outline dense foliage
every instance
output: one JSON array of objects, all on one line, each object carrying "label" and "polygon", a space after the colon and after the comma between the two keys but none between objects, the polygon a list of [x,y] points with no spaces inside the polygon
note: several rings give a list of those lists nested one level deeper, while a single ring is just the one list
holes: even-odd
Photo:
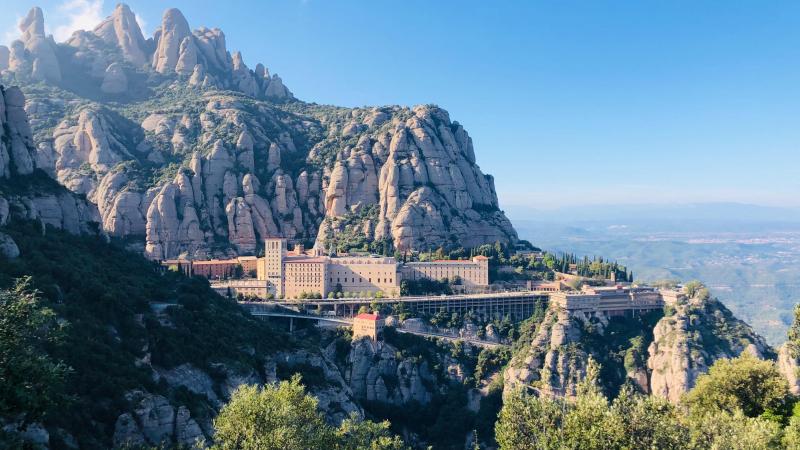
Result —
[{"label": "dense foliage", "polygon": [[287,381],[283,381],[276,385],[263,387],[243,385],[234,392],[229,403],[224,406],[215,420],[215,450],[295,450],[318,449],[367,450],[397,450],[406,448],[399,437],[390,435],[388,422],[378,423],[361,421],[354,417],[344,421],[338,429],[328,425],[317,409],[317,400],[306,393],[298,375]]},{"label": "dense foliage", "polygon": [[[94,236],[77,236],[48,227],[44,233],[40,223],[15,222],[2,228],[20,247],[21,256],[15,260],[0,259],[0,287],[10,293],[6,304],[18,306],[0,311],[0,335],[15,335],[19,342],[6,341],[6,345],[22,350],[17,359],[27,352],[40,359],[36,364],[51,369],[26,372],[30,386],[47,385],[52,388],[40,390],[49,398],[66,397],[72,400],[60,406],[56,415],[50,401],[30,410],[41,414],[46,425],[66,429],[85,447],[107,448],[117,417],[130,406],[124,394],[134,388],[171,397],[179,394],[154,381],[149,367],[135,364],[137,360],[150,356],[152,364],[166,369],[188,362],[214,375],[218,363],[261,370],[265,355],[288,344],[286,337],[250,316],[237,305],[213,292],[206,281],[167,271],[163,272],[153,263],[119,245],[106,243]],[[25,339],[23,314],[33,324],[51,316],[50,310],[57,318],[60,332],[58,345]],[[70,369],[63,384],[51,380],[53,361],[60,361]],[[193,416],[211,415],[210,407],[202,402],[189,403]],[[18,279],[27,279],[25,291],[20,291]],[[9,360],[2,370],[13,366],[19,360]],[[36,326],[36,333],[43,334],[47,327]],[[35,297],[29,292],[34,289],[41,293]]]},{"label": "dense foliage", "polygon": [[497,439],[501,449],[651,449],[655,448],[694,449],[740,449],[797,448],[799,422],[797,416],[788,417],[794,398],[772,362],[758,360],[747,355],[731,360],[719,359],[707,375],[701,376],[696,387],[686,395],[682,404],[676,407],[661,399],[636,393],[626,386],[613,401],[609,401],[596,384],[599,369],[595,363],[590,363],[587,376],[574,400],[538,398],[517,390],[505,402],[496,426]]},{"label": "dense foliage", "polygon": [[[0,290],[0,417],[11,417],[25,424],[40,420],[55,407],[65,402],[63,387],[65,379],[69,372],[67,367],[49,356],[47,349],[59,344],[61,329],[52,310],[43,306],[36,293],[30,290],[29,278],[23,278],[8,290]],[[3,444],[2,430],[0,432],[0,444]]]}]

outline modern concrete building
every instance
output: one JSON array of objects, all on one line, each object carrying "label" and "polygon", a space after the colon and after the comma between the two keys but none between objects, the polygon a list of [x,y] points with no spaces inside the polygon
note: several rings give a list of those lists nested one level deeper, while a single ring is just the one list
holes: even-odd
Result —
[{"label": "modern concrete building", "polygon": [[367,337],[373,340],[378,340],[378,339],[382,333],[386,321],[377,314],[361,313],[356,316],[353,320],[353,340],[363,337]]}]

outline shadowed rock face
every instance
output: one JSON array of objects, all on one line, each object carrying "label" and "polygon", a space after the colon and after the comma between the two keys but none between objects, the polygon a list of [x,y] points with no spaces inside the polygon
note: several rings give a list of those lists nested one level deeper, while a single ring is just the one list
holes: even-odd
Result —
[{"label": "shadowed rock face", "polygon": [[[13,219],[39,220],[45,225],[51,225],[75,233],[92,231],[92,223],[100,221],[96,207],[61,187],[47,188],[28,187],[28,179],[33,173],[36,166],[36,151],[34,147],[30,124],[24,108],[25,98],[21,90],[16,87],[4,88],[0,85],[0,180],[14,187],[13,193],[0,196],[0,226]],[[13,255],[15,246],[13,241],[7,243],[5,253]]]},{"label": "shadowed rock face", "polygon": [[[398,250],[464,246],[517,241],[516,233],[499,206],[492,179],[480,171],[469,134],[442,109],[435,106],[364,108],[351,109],[321,106],[297,101],[279,76],[258,63],[250,70],[241,53],[227,51],[225,35],[220,29],[200,28],[193,30],[179,9],[168,9],[153,37],[145,40],[130,8],[123,4],[91,31],[78,31],[63,45],[44,37],[42,11],[34,8],[23,23],[20,53],[11,48],[7,72],[23,80],[45,79],[52,90],[50,95],[36,95],[26,102],[36,144],[24,171],[39,167],[75,193],[83,194],[97,207],[104,231],[116,236],[137,236],[143,239],[146,254],[153,258],[222,256],[253,253],[266,236],[280,236],[303,241],[315,241],[326,248],[338,240],[385,243]],[[28,40],[45,39],[53,59],[41,52],[39,62],[54,62],[46,77],[34,77]],[[69,104],[59,99],[69,95]],[[57,68],[64,76],[54,77]]]}]

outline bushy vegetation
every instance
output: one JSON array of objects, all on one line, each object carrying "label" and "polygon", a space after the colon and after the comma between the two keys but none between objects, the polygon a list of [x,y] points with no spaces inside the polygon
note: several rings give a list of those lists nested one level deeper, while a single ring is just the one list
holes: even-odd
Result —
[{"label": "bushy vegetation", "polygon": [[359,420],[355,417],[346,420],[337,428],[330,427],[317,409],[317,400],[306,393],[299,376],[275,385],[262,387],[243,385],[234,392],[229,403],[224,406],[214,421],[215,437],[214,450],[302,450],[313,449],[356,450],[397,450],[406,448],[401,439],[390,434],[388,422],[377,423]]},{"label": "bushy vegetation", "polygon": [[[48,354],[48,349],[60,345],[62,330],[53,311],[43,305],[37,293],[31,290],[29,277],[25,277],[18,280],[15,285],[7,289],[0,290],[0,417],[13,418],[25,425],[42,419],[55,408],[64,404],[68,400],[64,393],[64,383],[69,373],[69,368],[61,362],[57,361]],[[8,438],[0,430],[0,446]]]},{"label": "bushy vegetation", "polygon": [[647,349],[653,339],[653,328],[663,314],[660,310],[629,317],[611,317],[601,332],[597,324],[590,323],[582,323],[581,345],[599,362],[601,368],[599,375],[604,391],[613,397],[627,380],[627,374],[639,371],[646,371]]},{"label": "bushy vegetation", "polygon": [[677,407],[660,398],[642,395],[627,387],[611,402],[606,398],[596,383],[599,370],[596,363],[590,363],[587,376],[574,400],[539,398],[517,391],[504,404],[496,426],[497,440],[503,450],[532,448],[549,449],[743,449],[797,448],[798,421],[788,408],[795,400],[789,395],[788,387],[772,362],[760,361],[747,355],[731,360],[721,359],[711,369],[708,375],[701,376],[695,389],[689,392],[682,404]]},{"label": "bushy vegetation", "polygon": [[[167,369],[183,363],[191,363],[214,375],[216,363],[262,370],[265,355],[289,344],[285,335],[273,331],[265,323],[251,317],[234,302],[221,297],[211,290],[206,281],[159,269],[157,265],[113,243],[108,245],[96,236],[76,236],[48,227],[45,233],[37,222],[15,222],[1,229],[19,244],[21,256],[14,260],[0,259],[0,287],[28,309],[26,313],[35,323],[52,314],[58,321],[58,344],[44,340],[34,346],[21,330],[13,328],[22,313],[18,308],[0,311],[0,335],[18,335],[23,342],[5,341],[20,352],[37,355],[37,367],[66,367],[63,384],[52,380],[53,370],[30,370],[26,372],[28,386],[49,385],[51,389],[35,389],[48,398],[68,398],[56,408],[51,402],[37,402],[41,407],[14,406],[20,412],[30,409],[49,427],[63,428],[73,434],[84,448],[108,448],[116,417],[129,407],[124,395],[129,390],[142,389],[169,397],[175,394],[164,385],[154,382],[148,366],[137,366],[136,361],[149,355],[153,364]],[[48,327],[37,327],[37,333],[43,333]],[[18,283],[21,279],[26,279],[23,290]]]},{"label": "bushy vegetation", "polygon": [[434,280],[427,278],[422,278],[414,280],[405,279],[400,282],[400,294],[403,296],[426,295],[452,295],[452,289],[449,280],[445,279],[441,280]]}]

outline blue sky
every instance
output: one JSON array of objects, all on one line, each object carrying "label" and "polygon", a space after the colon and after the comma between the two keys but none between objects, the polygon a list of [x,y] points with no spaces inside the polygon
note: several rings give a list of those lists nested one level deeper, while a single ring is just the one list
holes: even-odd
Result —
[{"label": "blue sky", "polygon": [[[241,50],[250,68],[260,61],[279,74],[299,99],[347,106],[434,103],[446,108],[471,133],[481,169],[494,175],[502,206],[553,207],[563,205],[633,203],[737,202],[800,207],[800,1],[602,1],[451,2],[411,1],[170,1],[133,0],[128,3],[144,22],[146,35],[151,34],[167,5],[181,8],[193,28],[204,25],[225,30],[229,50]],[[41,1],[49,31],[61,36],[110,13],[115,3],[96,0]],[[32,4],[0,0],[0,34],[7,42],[17,21]]]}]

